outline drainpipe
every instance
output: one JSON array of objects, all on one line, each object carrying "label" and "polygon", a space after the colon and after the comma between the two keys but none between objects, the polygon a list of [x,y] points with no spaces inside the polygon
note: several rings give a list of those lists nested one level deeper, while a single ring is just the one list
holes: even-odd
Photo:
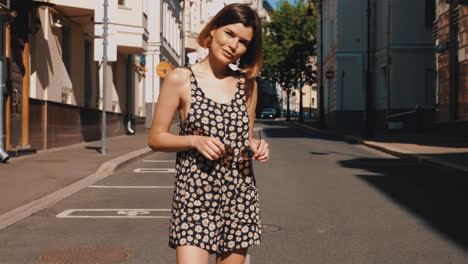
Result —
[{"label": "drainpipe", "polygon": [[374,112],[373,101],[372,78],[371,71],[372,56],[372,52],[371,48],[372,38],[371,40],[372,35],[371,30],[372,30],[371,23],[372,14],[371,13],[371,0],[367,0],[367,7],[366,11],[367,15],[367,56],[366,75],[365,98],[364,124],[363,137],[368,138],[374,136]]},{"label": "drainpipe", "polygon": [[387,13],[387,62],[386,73],[387,101],[387,114],[390,115],[391,113],[391,95],[392,97],[391,90],[391,83],[390,79],[391,75],[391,66],[392,62],[390,46],[391,45],[392,27],[392,20],[393,22],[392,15],[393,15],[392,10],[393,7],[392,2],[394,0],[389,0],[387,8],[388,8]]},{"label": "drainpipe", "polygon": [[459,43],[458,39],[459,27],[459,11],[455,2],[456,1],[450,1],[449,4],[449,63],[449,97],[450,121],[455,121],[459,119],[459,105],[458,101],[459,97],[459,68],[458,55]]},{"label": "drainpipe", "polygon": [[5,149],[5,126],[4,128],[5,120],[5,112],[4,114],[5,105],[4,90],[5,92],[4,71],[5,56],[4,51],[4,21],[5,23],[4,17],[0,15],[0,161],[4,163],[8,161],[9,156]]}]

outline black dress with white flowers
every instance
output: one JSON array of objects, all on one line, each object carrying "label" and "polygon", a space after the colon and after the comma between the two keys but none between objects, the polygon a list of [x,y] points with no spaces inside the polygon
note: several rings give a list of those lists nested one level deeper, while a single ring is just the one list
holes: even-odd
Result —
[{"label": "black dress with white flowers", "polygon": [[191,89],[191,101],[186,120],[181,121],[179,135],[199,135],[216,137],[222,141],[226,147],[227,155],[212,161],[207,159],[195,149],[176,153],[176,175],[170,223],[169,246],[173,248],[184,245],[193,245],[204,249],[212,253],[220,253],[260,244],[261,226],[257,188],[252,166],[251,153],[249,149],[249,119],[244,88],[244,79],[238,73],[235,97],[229,103],[218,103],[207,97],[199,86],[191,67],[187,66],[190,73]]}]

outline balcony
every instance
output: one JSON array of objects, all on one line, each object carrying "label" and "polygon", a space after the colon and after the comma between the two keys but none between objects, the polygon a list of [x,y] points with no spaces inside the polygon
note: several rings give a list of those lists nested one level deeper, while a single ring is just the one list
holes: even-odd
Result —
[{"label": "balcony", "polygon": [[186,32],[185,37],[185,48],[187,53],[193,52],[197,51],[198,45],[196,40],[198,35],[196,33],[192,32]]}]

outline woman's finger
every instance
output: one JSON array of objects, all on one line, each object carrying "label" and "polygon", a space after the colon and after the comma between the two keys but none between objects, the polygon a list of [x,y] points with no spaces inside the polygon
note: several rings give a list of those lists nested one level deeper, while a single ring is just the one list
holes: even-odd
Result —
[{"label": "woman's finger", "polygon": [[213,139],[215,140],[211,141],[220,151],[219,155],[226,155],[226,150],[224,145],[219,139],[215,138]]},{"label": "woman's finger", "polygon": [[211,156],[207,151],[201,150],[200,153],[206,158],[210,160],[214,160],[213,156],[212,158]]},{"label": "woman's finger", "polygon": [[257,155],[256,154],[257,159],[265,153],[268,147],[268,145],[265,140],[260,140],[260,143],[258,148]]},{"label": "woman's finger", "polygon": [[269,144],[265,144],[265,150],[261,153],[257,159],[259,161],[264,162],[268,160],[270,155],[270,151],[268,145]]},{"label": "woman's finger", "polygon": [[216,150],[214,150],[208,146],[207,147],[206,152],[210,154],[210,156],[214,159],[218,159],[219,157],[219,155],[214,151]]},{"label": "woman's finger", "polygon": [[258,153],[259,147],[259,143],[260,143],[258,139],[252,139],[252,141],[250,145],[251,150],[253,151],[255,157]]},{"label": "woman's finger", "polygon": [[219,158],[222,154],[223,151],[220,148],[217,144],[212,141],[208,141],[207,143],[207,147],[213,151],[218,157]]}]

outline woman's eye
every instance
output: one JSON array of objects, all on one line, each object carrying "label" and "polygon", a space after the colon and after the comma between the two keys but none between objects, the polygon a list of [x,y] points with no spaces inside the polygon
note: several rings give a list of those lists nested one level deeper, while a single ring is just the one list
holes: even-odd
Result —
[{"label": "woman's eye", "polygon": [[230,36],[233,36],[233,33],[228,31],[225,32]]}]

